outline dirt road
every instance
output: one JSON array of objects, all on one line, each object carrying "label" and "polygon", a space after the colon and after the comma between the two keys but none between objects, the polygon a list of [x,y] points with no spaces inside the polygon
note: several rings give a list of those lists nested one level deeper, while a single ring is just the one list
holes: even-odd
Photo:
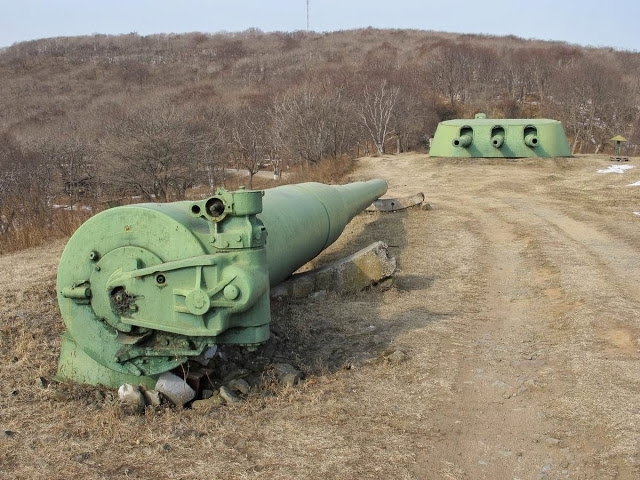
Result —
[{"label": "dirt road", "polygon": [[[0,432],[13,432],[0,439],[0,478],[255,478],[534,479],[640,479],[640,215],[640,186],[628,186],[640,179],[640,167],[621,173],[597,173],[611,164],[605,156],[550,160],[468,160],[432,159],[421,154],[361,159],[351,180],[385,178],[390,186],[389,196],[423,192],[432,210],[411,209],[389,214],[364,214],[356,218],[321,261],[352,253],[378,239],[388,243],[399,264],[394,287],[385,291],[373,290],[348,298],[332,295],[296,302],[274,302],[273,326],[282,347],[308,374],[303,387],[274,389],[276,395],[206,412],[175,410],[128,418],[105,391],[82,390],[62,396],[57,388],[36,386],[37,376],[53,376],[62,326],[53,297],[53,275],[62,244],[0,258],[0,381]],[[388,352],[405,352],[406,361],[391,361]]]},{"label": "dirt road", "polygon": [[388,180],[393,194],[423,191],[434,209],[420,221],[411,214],[405,224],[407,239],[400,255],[399,289],[404,285],[403,275],[431,280],[421,293],[426,311],[435,317],[428,325],[401,336],[397,341],[411,345],[416,362],[426,365],[413,394],[429,397],[429,406],[419,410],[435,432],[416,456],[416,476],[422,477],[454,478],[639,478],[640,402],[639,324],[640,290],[640,218],[632,212],[640,210],[639,187],[627,186],[640,178],[640,172],[596,173],[610,164],[606,158],[584,157],[557,161],[428,160],[415,157],[368,160],[369,168]]}]

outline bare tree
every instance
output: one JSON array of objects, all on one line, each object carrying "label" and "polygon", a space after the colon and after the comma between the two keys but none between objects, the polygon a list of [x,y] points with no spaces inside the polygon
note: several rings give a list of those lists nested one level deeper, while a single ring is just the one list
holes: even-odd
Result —
[{"label": "bare tree", "polygon": [[293,158],[297,157],[309,162],[319,162],[325,154],[330,151],[333,133],[331,119],[332,100],[330,96],[325,95],[313,88],[307,86],[296,92],[288,95],[281,100],[275,102],[272,113],[283,146]]},{"label": "bare tree", "polygon": [[121,77],[124,83],[135,83],[142,87],[146,80],[149,78],[151,74],[149,66],[136,60],[125,60],[119,65]]},{"label": "bare tree", "polygon": [[99,184],[97,180],[98,163],[94,146],[88,133],[90,127],[87,123],[80,124],[68,121],[41,130],[38,140],[31,146],[56,173],[56,187],[59,191],[58,194],[62,194],[67,197],[68,206],[72,208],[79,201],[80,197],[86,198],[90,197],[97,198],[100,194]]},{"label": "bare tree", "polygon": [[611,65],[587,59],[583,59],[562,71],[556,78],[553,88],[553,94],[555,98],[561,99],[560,110],[565,126],[573,139],[572,153],[580,152],[589,144],[597,154],[609,138],[617,133],[624,132],[635,118],[636,110],[630,101],[631,93],[628,87],[620,78]]},{"label": "bare tree", "polygon": [[106,146],[107,154],[117,160],[109,173],[111,181],[123,190],[140,195],[151,201],[163,201],[183,199],[188,188],[192,187],[201,181],[204,172],[212,167],[218,145],[216,141],[222,134],[218,131],[212,131],[212,127],[199,112],[191,110],[181,110],[169,104],[166,103],[124,113],[112,127],[113,138]]},{"label": "bare tree", "polygon": [[356,127],[358,122],[358,117],[355,112],[354,105],[347,83],[344,79],[339,78],[331,78],[331,73],[327,74],[328,78],[323,79],[322,86],[322,94],[325,99],[327,117],[329,122],[330,135],[330,139],[327,153],[335,160],[339,159],[354,150],[353,147],[357,142],[358,136]]},{"label": "bare tree", "polygon": [[358,106],[358,114],[362,124],[370,136],[380,154],[385,153],[385,144],[392,134],[390,124],[396,103],[400,94],[399,87],[389,86],[386,80],[382,80],[380,84],[374,88],[365,87],[363,93],[362,99]]},{"label": "bare tree", "polygon": [[475,54],[473,47],[467,43],[460,44],[451,42],[441,47],[438,53],[429,62],[430,77],[433,83],[433,87],[436,92],[447,97],[452,106],[455,102],[465,103],[467,99],[468,91],[467,89],[473,78]]},{"label": "bare tree", "polygon": [[245,107],[236,112],[231,129],[231,136],[234,147],[235,161],[237,168],[247,170],[249,177],[248,188],[253,189],[253,177],[258,172],[265,161],[265,159],[269,158],[273,148],[272,139],[270,132],[270,117],[264,109],[251,107]]},{"label": "bare tree", "polygon": [[5,233],[42,222],[44,226],[51,226],[46,223],[51,221],[50,208],[55,193],[54,170],[53,164],[46,161],[47,159],[35,150],[31,150],[24,146],[10,133],[5,132],[0,135],[0,233]]},{"label": "bare tree", "polygon": [[425,90],[425,79],[428,73],[422,62],[404,65],[406,66],[397,71],[392,80],[393,84],[400,87],[398,98],[393,110],[393,115],[390,122],[396,135],[398,152],[405,152],[420,146],[426,146],[430,135],[434,132],[438,121],[434,107],[437,100]]},{"label": "bare tree", "polygon": [[405,152],[416,146],[427,133],[425,123],[428,117],[428,107],[421,101],[417,95],[407,94],[401,91],[397,102],[393,111],[392,121],[397,139],[397,153]]}]

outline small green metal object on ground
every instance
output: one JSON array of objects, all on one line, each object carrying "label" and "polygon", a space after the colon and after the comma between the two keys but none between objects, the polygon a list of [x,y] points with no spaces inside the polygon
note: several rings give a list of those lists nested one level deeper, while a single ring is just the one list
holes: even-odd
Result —
[{"label": "small green metal object on ground", "polygon": [[339,186],[310,183],[285,186],[263,191],[240,190],[230,193],[221,189],[213,196],[203,201],[132,205],[105,210],[84,223],[69,240],[59,264],[57,283],[58,301],[67,330],[63,337],[57,379],[116,387],[124,383],[143,383],[153,386],[159,375],[203,353],[208,346],[219,344],[256,346],[268,339],[270,316],[269,289],[286,278],[336,240],[352,218],[385,193],[388,185],[382,179]]},{"label": "small green metal object on ground", "polygon": [[483,114],[479,114],[473,119],[460,119],[444,121],[438,125],[430,150],[430,157],[492,157],[513,158],[536,157],[567,157],[571,156],[570,148],[561,121],[546,119],[488,119]]}]

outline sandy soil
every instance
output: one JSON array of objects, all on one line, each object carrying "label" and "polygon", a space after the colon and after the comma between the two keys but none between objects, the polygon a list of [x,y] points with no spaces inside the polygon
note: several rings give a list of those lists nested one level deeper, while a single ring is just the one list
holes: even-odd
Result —
[{"label": "sandy soil", "polygon": [[[54,269],[64,243],[0,258],[0,434],[0,478],[259,478],[550,479],[640,479],[640,236],[640,187],[628,186],[640,179],[640,167],[622,173],[596,173],[612,164],[607,157],[582,156],[570,159],[534,160],[451,160],[413,154],[361,159],[351,180],[383,178],[390,184],[389,197],[423,192],[432,210],[411,209],[389,214],[360,214],[320,262],[348,254],[378,239],[387,242],[399,265],[393,289],[368,291],[354,297],[332,296],[273,304],[274,329],[308,376],[302,387],[277,389],[275,397],[254,399],[206,412],[169,410],[138,417],[124,415],[106,391],[86,388],[64,394],[60,387],[40,388],[36,377],[54,375],[62,325],[53,297]],[[406,351],[408,360],[397,363],[382,360],[388,351]]]},{"label": "sandy soil", "polygon": [[434,208],[422,222],[406,222],[406,246],[400,253],[402,269],[397,280],[401,289],[406,275],[415,278],[410,288],[420,289],[424,300],[415,317],[426,314],[429,325],[413,329],[401,340],[413,348],[413,362],[424,365],[412,395],[426,395],[429,407],[417,409],[438,435],[416,454],[416,472],[432,472],[449,478],[639,478],[638,462],[640,425],[638,316],[640,259],[639,218],[632,213],[640,206],[637,187],[627,186],[640,178],[640,171],[629,170],[627,174],[596,173],[611,164],[607,158],[581,157],[567,160],[473,161],[427,160],[415,156],[385,161],[369,160],[365,163],[390,182],[391,192],[408,193],[421,188]]}]

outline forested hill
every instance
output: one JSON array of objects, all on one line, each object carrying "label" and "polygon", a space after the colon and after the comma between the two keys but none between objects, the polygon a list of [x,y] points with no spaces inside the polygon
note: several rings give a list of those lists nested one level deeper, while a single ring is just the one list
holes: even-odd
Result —
[{"label": "forested hill", "polygon": [[254,29],[242,33],[94,36],[44,39],[16,44],[0,51],[0,196],[19,195],[36,188],[40,199],[54,194],[55,188],[99,196],[110,190],[151,199],[181,199],[189,187],[205,179],[212,185],[219,181],[222,167],[235,166],[253,173],[265,160],[286,165],[317,162],[325,158],[350,158],[367,153],[420,149],[439,121],[484,112],[493,117],[542,117],[562,120],[575,153],[602,151],[610,138],[618,133],[639,144],[640,53],[503,37],[450,34],[426,31],[365,29],[330,33],[263,33]]}]

